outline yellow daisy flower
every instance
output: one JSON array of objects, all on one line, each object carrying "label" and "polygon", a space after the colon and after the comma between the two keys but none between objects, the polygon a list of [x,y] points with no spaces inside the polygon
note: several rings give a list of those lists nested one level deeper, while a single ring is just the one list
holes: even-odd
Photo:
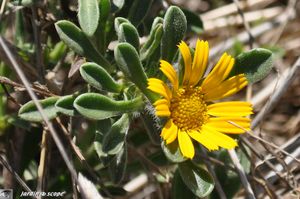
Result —
[{"label": "yellow daisy flower", "polygon": [[177,139],[181,153],[184,157],[193,158],[195,152],[192,140],[197,141],[209,150],[218,150],[220,146],[226,149],[231,149],[237,146],[236,141],[224,133],[231,134],[240,134],[245,132],[245,130],[250,130],[250,119],[245,116],[252,114],[252,106],[249,102],[235,101],[211,103],[212,101],[224,98],[234,94],[246,86],[248,82],[244,74],[241,74],[227,78],[234,65],[234,58],[226,53],[224,53],[218,62],[209,74],[203,78],[207,65],[209,54],[209,46],[207,41],[202,41],[198,40],[197,42],[193,60],[189,48],[186,43],[182,41],[178,46],[184,61],[184,74],[181,84],[177,73],[171,64],[161,59],[160,68],[171,84],[167,84],[161,80],[156,78],[148,78],[148,89],[164,97],[158,100],[154,104],[157,116],[162,117],[167,117],[168,119],[161,132],[161,136],[168,145]]}]

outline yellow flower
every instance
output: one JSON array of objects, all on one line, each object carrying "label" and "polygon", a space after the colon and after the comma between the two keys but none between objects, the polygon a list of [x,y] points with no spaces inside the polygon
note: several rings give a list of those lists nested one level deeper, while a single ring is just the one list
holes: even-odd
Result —
[{"label": "yellow flower", "polygon": [[163,98],[156,101],[154,104],[157,116],[162,117],[167,117],[168,119],[161,132],[161,136],[168,145],[177,139],[181,153],[188,158],[193,158],[195,152],[192,139],[200,143],[209,150],[218,150],[220,146],[226,149],[231,149],[237,146],[236,141],[224,133],[231,134],[241,134],[250,129],[250,119],[245,116],[252,114],[252,106],[249,102],[235,101],[211,103],[212,101],[224,98],[234,94],[246,86],[248,82],[244,74],[228,77],[229,74],[232,69],[235,60],[225,52],[209,74],[203,78],[208,63],[209,49],[208,42],[197,40],[193,61],[189,48],[186,43],[182,41],[178,46],[184,61],[184,74],[181,83],[177,73],[171,64],[161,59],[160,68],[171,84],[167,84],[161,80],[156,78],[148,78],[148,89],[156,93],[160,94]]}]

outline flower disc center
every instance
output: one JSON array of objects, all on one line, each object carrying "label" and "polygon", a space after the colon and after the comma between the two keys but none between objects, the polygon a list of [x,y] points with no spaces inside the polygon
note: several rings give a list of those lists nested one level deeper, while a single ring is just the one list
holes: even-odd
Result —
[{"label": "flower disc center", "polygon": [[171,117],[180,130],[186,131],[187,130],[199,130],[203,124],[207,121],[208,117],[206,104],[204,100],[202,89],[201,87],[197,87],[193,88],[183,88],[179,89],[174,98],[172,99],[171,104]]}]

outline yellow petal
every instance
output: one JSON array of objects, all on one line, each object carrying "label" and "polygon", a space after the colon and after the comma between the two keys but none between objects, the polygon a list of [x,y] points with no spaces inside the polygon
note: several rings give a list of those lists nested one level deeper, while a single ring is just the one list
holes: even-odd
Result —
[{"label": "yellow petal", "polygon": [[156,101],[153,105],[154,105],[156,110],[155,114],[160,117],[168,117],[172,114],[171,113],[169,109],[169,106],[170,102],[168,100],[164,99],[160,99]]},{"label": "yellow petal", "polygon": [[213,69],[208,75],[205,79],[202,84],[203,89],[205,90],[209,90],[213,89],[218,86],[219,86],[222,81],[226,79],[232,69],[232,68],[234,64],[234,58],[233,58],[229,55],[226,54],[228,53],[224,53],[221,58],[217,64]]},{"label": "yellow petal", "polygon": [[183,156],[192,159],[194,157],[194,153],[195,153],[193,144],[188,134],[184,131],[178,130],[178,141],[181,152]]},{"label": "yellow petal", "polygon": [[236,147],[237,145],[236,141],[230,137],[224,134],[219,132],[213,128],[211,127],[206,126],[208,125],[203,125],[202,128],[202,130],[205,136],[217,145],[226,149],[232,149]]},{"label": "yellow petal", "polygon": [[161,136],[166,142],[168,144],[174,141],[177,137],[177,129],[178,129],[176,125],[175,125],[171,119],[165,124],[165,125],[162,130],[161,135]]},{"label": "yellow petal", "polygon": [[191,66],[192,60],[190,50],[186,43],[183,41],[181,41],[181,42],[178,46],[184,61],[184,65],[185,71],[184,69],[183,85],[188,85],[188,83],[190,78],[192,67],[191,69],[192,65]]},{"label": "yellow petal", "polygon": [[[173,142],[173,140],[174,142],[177,137],[177,128],[176,129],[176,131],[169,136],[166,140],[166,144],[169,144]],[[176,128],[177,126],[175,125]]]},{"label": "yellow petal", "polygon": [[195,86],[199,81],[202,77],[206,69],[208,60],[209,52],[209,46],[207,41],[203,41],[197,40],[196,49],[194,55],[193,63],[192,68],[192,73],[190,78],[189,83],[191,86]]},{"label": "yellow petal", "polygon": [[159,106],[157,105],[164,104],[169,105],[170,103],[168,100],[164,99],[160,99],[156,101],[152,104],[155,106]]},{"label": "yellow petal", "polygon": [[154,78],[149,78],[148,81],[148,86],[147,88],[152,91],[159,94],[164,97],[168,100],[170,100],[172,96],[172,94],[168,86],[162,81],[158,79]]},{"label": "yellow petal", "polygon": [[207,112],[209,115],[216,116],[238,116],[243,117],[241,116],[246,116],[254,113],[251,111],[253,111],[251,103],[247,102],[237,101],[231,101],[229,102],[223,102],[212,104],[207,106]]},{"label": "yellow petal", "polygon": [[210,118],[206,124],[205,125],[209,127],[213,128],[218,131],[226,133],[238,134],[243,133],[246,131],[250,130],[250,124],[251,120],[249,118],[239,117],[220,117],[216,118]]},{"label": "yellow petal", "polygon": [[206,101],[210,101],[224,98],[234,94],[244,88],[248,83],[246,78],[244,74],[238,74],[240,75],[234,76],[224,81],[217,87],[212,89],[206,90],[203,87],[203,92],[205,93],[205,97]]},{"label": "yellow petal", "polygon": [[155,106],[156,114],[156,115],[161,116],[162,116],[163,113],[163,116],[169,116],[171,114],[169,108],[170,107],[166,104],[162,104]]},{"label": "yellow petal", "polygon": [[155,114],[159,117],[169,117],[171,115],[170,111],[156,111]]},{"label": "yellow petal", "polygon": [[161,60],[160,63],[160,67],[161,65],[160,69],[169,80],[172,84],[174,89],[177,90],[178,90],[178,79],[177,74],[175,70],[170,63],[166,62],[168,61]]},{"label": "yellow petal", "polygon": [[201,144],[209,150],[209,151],[214,150],[218,150],[219,148],[217,144],[216,144],[205,136],[205,133],[202,132],[202,130],[200,132],[196,131],[194,131],[188,132],[189,136]]}]

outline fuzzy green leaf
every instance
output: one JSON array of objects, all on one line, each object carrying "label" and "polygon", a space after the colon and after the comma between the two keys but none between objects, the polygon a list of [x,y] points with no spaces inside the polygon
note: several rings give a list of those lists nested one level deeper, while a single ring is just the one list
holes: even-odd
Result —
[{"label": "fuzzy green leaf", "polygon": [[89,63],[84,63],[80,68],[80,73],[83,78],[87,83],[96,88],[100,90],[105,90],[113,92],[120,92],[122,89],[122,85],[118,84],[110,75],[111,74],[107,73],[105,69],[98,65],[94,63],[88,62]]},{"label": "fuzzy green leaf", "polygon": [[254,83],[261,80],[266,76],[268,75],[272,68],[273,64],[273,57],[272,52],[266,49],[260,48],[256,48],[258,49],[253,49],[247,52],[242,53],[238,56],[237,56],[235,60],[235,64],[231,73],[230,76],[232,76],[243,73],[245,74],[247,79],[249,83]]},{"label": "fuzzy green leaf", "polygon": [[182,178],[182,179],[188,188],[197,196],[201,198],[208,196],[213,190],[214,186],[214,182],[211,176],[207,171],[202,168],[195,165],[190,161],[186,161],[184,162],[179,164],[178,166],[180,174]]},{"label": "fuzzy green leaf", "polygon": [[186,161],[187,159],[183,156],[182,155],[179,148],[177,140],[176,142],[169,143],[171,144],[165,145],[167,144],[163,141],[161,144],[161,146],[163,150],[164,153],[169,160],[175,163],[178,163]]},{"label": "fuzzy green leaf", "polygon": [[109,71],[112,71],[112,67],[108,61],[96,50],[87,37],[76,25],[69,21],[65,20],[62,20],[55,23],[55,26],[59,36],[60,36],[61,40],[65,42],[67,45],[69,47],[77,53],[97,63]]},{"label": "fuzzy green leaf", "polygon": [[[33,101],[29,101],[29,102],[23,105],[20,109],[18,113],[19,117],[25,120],[35,122],[42,122],[43,120],[40,113],[37,109]],[[55,106],[56,101],[60,98],[58,97],[49,97],[49,98],[41,100],[39,100],[47,117],[50,119],[54,119],[57,115],[58,111]]]},{"label": "fuzzy green leaf", "polygon": [[137,27],[143,21],[145,17],[148,13],[150,9],[153,2],[153,0],[135,0],[132,4],[132,5],[130,9],[128,17],[129,21]]},{"label": "fuzzy green leaf", "polygon": [[195,199],[197,198],[188,188],[183,181],[181,177],[178,168],[175,172],[172,183],[172,192],[171,190],[172,197],[170,198],[175,199]]},{"label": "fuzzy green leaf", "polygon": [[66,49],[67,51],[67,46],[61,41],[59,42],[54,46],[53,50],[49,53],[49,57],[50,61],[54,62],[55,63],[59,61],[65,53]]},{"label": "fuzzy green leaf", "polygon": [[102,149],[103,151],[108,154],[113,155],[117,154],[121,150],[124,145],[125,141],[125,137],[128,131],[129,127],[129,119],[128,114],[123,114],[123,115],[119,120],[114,123],[108,133],[104,135]]},{"label": "fuzzy green leaf", "polygon": [[141,97],[136,98],[128,101],[116,101],[110,98],[100,94],[96,93],[86,93],[77,97],[75,101],[74,102],[74,107],[76,108],[79,113],[88,118],[97,120],[101,120],[115,116],[120,115],[127,112],[133,112],[138,110],[142,108],[143,106],[143,101]]},{"label": "fuzzy green leaf", "polygon": [[109,16],[111,8],[111,4],[110,0],[100,0],[99,6],[100,8],[100,23],[103,23],[104,24],[107,20]]},{"label": "fuzzy green leaf", "polygon": [[161,17],[156,17],[153,21],[152,25],[151,26],[151,31],[153,31],[155,27],[159,24],[163,24],[164,23],[164,19]]},{"label": "fuzzy green leaf", "polygon": [[119,184],[122,180],[124,176],[126,170],[127,164],[127,150],[126,146],[124,147],[122,147],[120,151],[115,156],[110,163],[108,167],[110,176],[112,180],[115,184]]},{"label": "fuzzy green leaf", "polygon": [[157,25],[150,33],[149,39],[146,42],[141,49],[140,53],[141,55],[141,59],[142,61],[150,57],[155,51],[159,46],[160,44],[163,33],[163,28],[162,24],[157,24]]},{"label": "fuzzy green leaf", "polygon": [[10,124],[19,128],[24,129],[28,131],[32,130],[31,129],[31,126],[29,122],[24,120],[19,117],[15,115],[10,115],[5,122],[9,123]]},{"label": "fuzzy green leaf", "polygon": [[119,34],[120,30],[120,25],[124,23],[129,23],[131,22],[127,19],[122,17],[116,17],[114,21],[114,27],[117,34]]},{"label": "fuzzy green leaf", "polygon": [[67,95],[62,97],[58,100],[57,101],[55,105],[55,106],[59,112],[69,116],[75,116],[76,112],[76,111],[73,105],[74,101],[76,98],[76,96],[72,95]]},{"label": "fuzzy green leaf", "polygon": [[80,26],[85,34],[91,37],[92,36],[93,36],[98,26],[99,22],[100,15],[98,3],[98,0],[79,0],[78,3],[79,3],[78,10],[78,17]]},{"label": "fuzzy green leaf", "polygon": [[108,158],[108,154],[104,152],[103,151],[103,146],[102,148],[104,136],[108,133],[111,127],[111,122],[112,124],[110,117],[109,119],[105,119],[103,120],[97,121],[98,128],[96,130],[94,144],[95,149],[98,156],[104,163],[104,164],[108,163],[105,161],[111,158]]},{"label": "fuzzy green leaf", "polygon": [[139,56],[137,52],[133,46],[127,43],[121,43],[116,46],[114,53],[115,59],[119,67],[129,80],[131,80],[151,101],[155,101],[156,99],[154,95],[147,89],[147,77],[142,66]]},{"label": "fuzzy green leaf", "polygon": [[137,29],[130,23],[125,23],[127,22],[123,23],[119,26],[118,39],[120,43],[122,42],[126,42],[131,44],[136,50],[138,53],[140,44],[139,41],[139,35]]},{"label": "fuzzy green leaf", "polygon": [[171,6],[167,11],[164,18],[163,28],[164,32],[162,39],[161,51],[162,55],[162,59],[171,62],[177,50],[177,46],[179,43],[184,37],[187,27],[187,21],[185,16],[181,9],[175,6]]}]

